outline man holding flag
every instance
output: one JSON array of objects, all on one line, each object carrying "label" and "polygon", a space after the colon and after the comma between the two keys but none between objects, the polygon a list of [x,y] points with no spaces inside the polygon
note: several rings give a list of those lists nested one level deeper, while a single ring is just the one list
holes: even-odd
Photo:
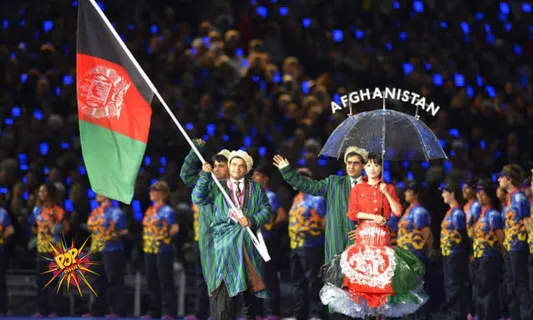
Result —
[{"label": "man holding flag", "polygon": [[[210,204],[199,206],[193,204],[195,213],[194,220],[194,232],[198,247],[197,254],[196,268],[197,282],[197,292],[195,310],[195,315],[186,317],[188,320],[207,320],[209,316],[210,305],[208,292],[212,292],[216,289],[212,269],[214,263],[213,238],[212,231],[210,228],[212,209]],[[201,171],[202,163],[192,149],[185,159],[180,173],[180,177],[185,184],[190,188],[194,188],[198,180],[199,172]],[[230,153],[229,150],[224,149],[213,157],[214,167],[213,171],[218,180],[227,180],[229,176],[227,161]],[[194,142],[199,151],[202,152],[206,142],[197,138]]]},{"label": "man holding flag", "polygon": [[253,168],[253,159],[245,152],[240,150],[230,152],[228,163],[230,174],[230,179],[221,183],[223,189],[229,196],[233,206],[226,201],[221,189],[217,188],[211,177],[212,167],[209,163],[204,163],[202,171],[192,194],[193,203],[200,206],[212,204],[211,226],[214,234],[214,248],[217,262],[214,266],[216,289],[210,293],[216,298],[218,320],[233,320],[237,312],[236,297],[241,295],[243,302],[242,315],[249,320],[255,320],[254,297],[266,298],[265,286],[262,277],[262,272],[260,256],[253,246],[251,236],[247,234],[245,228],[250,227],[254,229],[260,228],[269,221],[272,213],[266,193],[262,186],[255,182],[245,179],[245,175]]}]

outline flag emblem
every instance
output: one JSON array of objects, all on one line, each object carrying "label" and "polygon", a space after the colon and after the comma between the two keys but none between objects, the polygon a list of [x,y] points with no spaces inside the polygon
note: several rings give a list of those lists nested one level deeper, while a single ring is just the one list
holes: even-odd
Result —
[{"label": "flag emblem", "polygon": [[121,110],[124,105],[124,99],[131,84],[126,78],[121,76],[116,69],[100,65],[91,69],[82,76],[78,84],[78,100],[80,111],[86,115],[97,119],[106,118],[120,118]]}]

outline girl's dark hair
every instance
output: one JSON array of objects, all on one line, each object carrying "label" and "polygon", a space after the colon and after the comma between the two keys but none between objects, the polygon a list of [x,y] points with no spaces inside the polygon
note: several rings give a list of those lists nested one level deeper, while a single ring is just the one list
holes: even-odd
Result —
[{"label": "girl's dark hair", "polygon": [[48,196],[48,199],[52,204],[57,205],[59,200],[58,197],[58,192],[57,188],[54,183],[50,182],[46,182],[42,185],[46,188]]},{"label": "girl's dark hair", "polygon": [[366,163],[368,163],[372,162],[376,164],[381,166],[383,165],[383,161],[382,156],[376,153],[369,153],[367,158]]}]

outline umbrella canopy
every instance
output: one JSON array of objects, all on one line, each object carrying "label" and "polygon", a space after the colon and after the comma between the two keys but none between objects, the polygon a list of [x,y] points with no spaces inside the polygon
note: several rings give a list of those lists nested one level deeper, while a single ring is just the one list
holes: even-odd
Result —
[{"label": "umbrella canopy", "polygon": [[340,158],[348,146],[356,146],[371,152],[380,154],[385,151],[384,158],[388,160],[418,160],[447,159],[447,156],[442,148],[438,139],[428,127],[420,120],[413,116],[397,111],[385,109],[381,109],[361,113],[347,118],[337,127],[328,139],[320,154],[333,157]]}]

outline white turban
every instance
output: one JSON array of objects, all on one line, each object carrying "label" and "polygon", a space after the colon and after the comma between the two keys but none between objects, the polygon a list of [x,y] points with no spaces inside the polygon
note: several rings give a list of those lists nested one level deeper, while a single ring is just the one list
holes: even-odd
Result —
[{"label": "white turban", "polygon": [[240,158],[244,160],[246,164],[247,170],[246,174],[247,173],[248,173],[252,170],[253,164],[253,160],[251,156],[249,156],[247,152],[240,150],[236,150],[238,151],[231,151],[229,154],[228,161],[228,165],[230,164],[233,158]]},{"label": "white turban", "polygon": [[367,160],[368,155],[368,151],[364,150],[364,149],[353,146],[351,146],[346,149],[344,157],[344,160],[346,163],[348,154],[352,153],[356,153],[360,155],[365,163]]},{"label": "white turban", "polygon": [[228,159],[229,159],[230,151],[226,149],[224,149],[220,151],[217,155],[221,155],[227,158]]}]

